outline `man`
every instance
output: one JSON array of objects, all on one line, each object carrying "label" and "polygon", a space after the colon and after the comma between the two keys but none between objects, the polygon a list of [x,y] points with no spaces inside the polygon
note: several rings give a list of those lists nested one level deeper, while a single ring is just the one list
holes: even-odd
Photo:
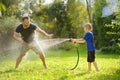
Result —
[{"label": "man", "polygon": [[16,65],[15,68],[19,68],[18,67],[22,59],[25,55],[28,50],[31,49],[37,53],[35,54],[38,54],[42,61],[44,67],[47,69],[47,65],[45,60],[45,56],[44,53],[39,45],[39,44],[35,39],[35,32],[37,32],[44,35],[49,38],[53,37],[52,36],[52,34],[48,34],[37,26],[31,23],[30,24],[30,19],[27,15],[27,17],[23,17],[22,19],[22,23],[18,25],[15,32],[14,33],[13,37],[22,44],[22,47],[19,55],[16,61]]}]

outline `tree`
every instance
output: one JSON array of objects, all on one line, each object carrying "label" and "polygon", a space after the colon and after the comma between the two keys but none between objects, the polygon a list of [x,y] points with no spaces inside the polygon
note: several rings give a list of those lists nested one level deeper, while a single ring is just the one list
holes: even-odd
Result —
[{"label": "tree", "polygon": [[[106,0],[103,1],[99,0],[95,0],[94,11],[93,17],[94,19],[94,23],[93,24],[94,28],[95,42],[97,48],[107,47],[108,46],[112,46],[113,45],[113,41],[114,39],[116,44],[116,38],[117,40],[119,36],[117,35],[119,34],[113,34],[114,33],[118,33],[119,29],[119,24],[118,26],[119,21],[116,21],[119,19],[117,17],[119,16],[115,14],[117,13],[115,11],[114,14],[106,17],[102,17],[102,10],[105,5],[109,5],[106,3]],[[112,30],[112,34],[109,33],[111,33],[111,32]]]},{"label": "tree", "polygon": [[2,17],[2,15],[1,11],[7,10],[6,9],[5,5],[1,2],[0,3],[0,17]]},{"label": "tree", "polygon": [[95,0],[94,8],[93,15],[93,19],[94,17],[93,21],[94,21],[93,25],[94,29],[93,27],[94,31],[93,32],[95,36],[95,44],[97,48],[101,48],[105,43],[104,38],[105,34],[104,25],[106,21],[104,23],[104,19],[100,16],[102,16],[102,9],[105,4],[105,0],[103,1],[99,0]]},{"label": "tree", "polygon": [[76,37],[74,38],[81,37],[82,36],[84,32],[83,31],[82,27],[85,22],[88,22],[87,12],[84,4],[82,3],[78,0],[68,0],[67,5],[67,29],[68,29],[70,33],[69,37]]},{"label": "tree", "polygon": [[92,0],[86,0],[87,11],[90,24],[91,22],[92,24],[92,18],[91,20],[92,16]]},{"label": "tree", "polygon": [[18,14],[20,10],[20,8],[19,3],[23,0],[1,0],[1,2],[6,8],[6,10],[4,11],[2,11],[2,15],[5,16],[12,16]]}]

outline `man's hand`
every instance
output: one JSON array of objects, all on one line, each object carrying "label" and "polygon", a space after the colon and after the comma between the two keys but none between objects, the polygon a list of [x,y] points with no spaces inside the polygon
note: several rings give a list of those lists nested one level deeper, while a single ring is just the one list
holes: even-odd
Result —
[{"label": "man's hand", "polygon": [[48,34],[47,38],[48,36],[48,39],[51,39],[53,36],[53,34]]},{"label": "man's hand", "polygon": [[24,42],[22,38],[20,37],[19,33],[14,32],[14,33],[13,37],[18,41],[21,43],[23,43]]}]

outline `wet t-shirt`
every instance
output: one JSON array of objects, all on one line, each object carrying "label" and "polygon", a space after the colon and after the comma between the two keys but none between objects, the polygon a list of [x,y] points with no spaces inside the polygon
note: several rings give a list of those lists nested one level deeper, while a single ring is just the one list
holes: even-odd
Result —
[{"label": "wet t-shirt", "polygon": [[22,39],[26,42],[28,43],[34,40],[35,36],[35,30],[37,27],[37,26],[31,23],[30,23],[29,27],[25,29],[23,28],[23,24],[19,24],[16,29],[16,32],[21,34]]}]

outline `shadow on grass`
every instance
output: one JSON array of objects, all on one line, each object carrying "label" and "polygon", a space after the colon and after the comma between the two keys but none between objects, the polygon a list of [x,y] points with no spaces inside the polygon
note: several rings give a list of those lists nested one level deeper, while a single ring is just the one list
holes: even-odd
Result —
[{"label": "shadow on grass", "polygon": [[85,75],[89,72],[83,72],[81,73],[75,74],[71,76],[69,76],[65,75],[59,78],[58,80],[67,80],[65,79],[70,80],[67,78],[71,78],[70,79],[75,77],[73,76],[79,76],[77,77]]},{"label": "shadow on grass", "polygon": [[99,75],[94,79],[94,78],[93,76],[93,80],[120,80],[120,69],[118,70],[116,70],[115,73],[104,75],[105,74]]},{"label": "shadow on grass", "polygon": [[13,73],[18,72],[20,72],[18,70],[14,69],[10,69],[5,71],[0,71],[0,74],[11,73],[15,72]]},{"label": "shadow on grass", "polygon": [[65,80],[70,76],[65,75],[65,76],[60,77],[60,79],[58,80]]},{"label": "shadow on grass", "polygon": [[103,58],[112,59],[119,59],[120,58],[120,54],[106,54],[102,53],[98,53],[95,55],[99,58]]},{"label": "shadow on grass", "polygon": [[84,72],[76,74],[76,76],[82,76],[86,74],[88,74],[88,72]]}]

